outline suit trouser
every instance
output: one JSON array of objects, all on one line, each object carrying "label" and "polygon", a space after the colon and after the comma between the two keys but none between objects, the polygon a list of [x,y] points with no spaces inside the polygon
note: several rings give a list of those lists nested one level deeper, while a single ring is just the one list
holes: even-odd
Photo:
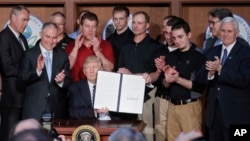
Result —
[{"label": "suit trouser", "polygon": [[0,140],[3,141],[8,141],[8,139],[10,135],[10,131],[13,130],[14,126],[21,120],[21,115],[22,111],[21,108],[10,108],[2,107],[0,113],[1,111],[1,118],[0,135]]},{"label": "suit trouser", "polygon": [[156,97],[155,100],[154,104],[155,116],[155,133],[156,141],[165,141],[167,139],[166,134],[166,128],[167,116],[168,106],[169,102],[165,99],[158,97]]},{"label": "suit trouser", "polygon": [[167,133],[168,141],[175,141],[175,140],[180,133],[183,132],[185,133],[190,131],[192,130],[196,130],[201,131],[202,113],[202,106],[200,100],[193,102],[183,105],[175,105],[169,102],[168,112],[167,129]]},{"label": "suit trouser", "polygon": [[229,141],[229,129],[227,128],[223,125],[223,121],[221,113],[219,103],[217,99],[216,104],[216,108],[214,109],[216,109],[215,113],[212,127],[210,127],[208,131],[209,135],[209,141]]}]

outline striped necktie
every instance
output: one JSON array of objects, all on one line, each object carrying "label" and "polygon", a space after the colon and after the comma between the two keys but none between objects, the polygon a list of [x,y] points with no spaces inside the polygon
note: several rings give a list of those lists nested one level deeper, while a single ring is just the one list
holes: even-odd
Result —
[{"label": "striped necktie", "polygon": [[94,107],[95,95],[96,85],[93,85],[92,100],[93,107]]}]

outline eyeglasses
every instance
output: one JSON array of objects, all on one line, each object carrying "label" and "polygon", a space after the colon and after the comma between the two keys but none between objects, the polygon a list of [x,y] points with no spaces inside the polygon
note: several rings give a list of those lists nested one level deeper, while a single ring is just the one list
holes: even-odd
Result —
[{"label": "eyeglasses", "polygon": [[209,21],[208,19],[209,26],[210,24],[214,25],[219,22],[220,22],[220,20],[218,21]]},{"label": "eyeglasses", "polygon": [[58,26],[64,26],[66,24],[64,23],[53,23],[56,24]]}]

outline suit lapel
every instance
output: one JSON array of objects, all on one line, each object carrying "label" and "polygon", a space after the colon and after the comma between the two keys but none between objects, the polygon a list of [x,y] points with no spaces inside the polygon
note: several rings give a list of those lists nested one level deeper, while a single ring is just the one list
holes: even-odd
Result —
[{"label": "suit lapel", "polygon": [[[8,31],[10,35],[14,41],[15,42],[17,43],[14,43],[20,47],[17,48],[20,48],[18,49],[24,51],[23,48],[18,40],[15,35],[7,25],[7,28],[6,28]],[[23,42],[26,47],[26,44],[28,47],[27,42]],[[25,37],[21,34],[21,39],[22,37],[22,35],[24,39]],[[23,39],[21,40],[23,41]]]},{"label": "suit lapel", "polygon": [[237,56],[238,52],[240,50],[240,46],[237,41],[236,43],[233,47],[229,54],[228,55],[228,56],[224,65],[225,65],[230,62],[231,62],[231,59],[235,58]]},{"label": "suit lapel", "polygon": [[[34,54],[34,56],[35,58],[33,59],[37,60],[37,58],[41,53],[43,56],[41,49],[40,50],[40,45],[38,44],[33,48],[35,48],[36,52],[35,50],[36,54]],[[44,63],[44,67],[42,71],[43,71],[41,75],[46,75],[43,77],[46,77],[46,80],[49,82],[47,71],[45,64]],[[53,77],[52,75],[51,78],[51,82],[53,78]]]},{"label": "suit lapel", "polygon": [[87,105],[91,105],[93,104],[89,102],[91,102],[91,95],[88,83],[87,84],[87,80],[83,80],[85,81],[82,81],[82,88],[80,85],[80,94],[84,102],[85,100],[86,104]]},{"label": "suit lapel", "polygon": [[20,36],[24,45],[26,50],[30,48],[29,47],[26,39],[24,35],[22,34],[20,34]]},{"label": "suit lapel", "polygon": [[213,57],[218,56],[216,57],[221,58],[221,55],[222,45],[220,45],[212,48],[213,50],[210,55],[210,53],[209,52],[208,60],[209,60],[212,61],[210,60],[214,61],[216,59]]},{"label": "suit lapel", "polygon": [[221,57],[222,49],[222,45],[219,45],[218,49],[216,53],[216,55],[221,59],[219,60],[223,59]]},{"label": "suit lapel", "polygon": [[57,71],[58,65],[58,61],[57,60],[59,59],[57,53],[57,52],[54,48],[53,51],[52,64],[52,69],[51,82],[53,78],[54,79],[57,73],[60,73],[58,72]]}]

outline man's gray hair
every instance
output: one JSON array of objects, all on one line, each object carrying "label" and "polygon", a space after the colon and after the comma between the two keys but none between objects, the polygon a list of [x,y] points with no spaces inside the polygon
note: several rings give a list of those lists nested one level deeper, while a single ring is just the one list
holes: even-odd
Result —
[{"label": "man's gray hair", "polygon": [[16,14],[21,11],[24,10],[25,10],[29,13],[31,12],[23,5],[16,5],[18,6],[14,6],[11,10],[10,15],[10,19],[12,15]]},{"label": "man's gray hair", "polygon": [[47,28],[49,27],[53,27],[58,30],[58,28],[56,24],[51,22],[48,22],[44,23],[42,27],[42,31],[43,31]]},{"label": "man's gray hair", "polygon": [[239,30],[239,24],[237,20],[233,17],[227,17],[223,18],[221,22],[222,24],[221,25],[224,23],[232,22],[234,24],[234,28],[237,30]]}]

